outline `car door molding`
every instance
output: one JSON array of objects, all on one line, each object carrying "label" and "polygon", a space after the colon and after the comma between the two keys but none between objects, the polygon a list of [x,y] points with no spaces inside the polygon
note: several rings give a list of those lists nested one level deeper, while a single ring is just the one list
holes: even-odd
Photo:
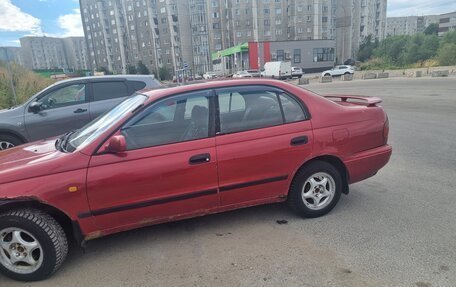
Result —
[{"label": "car door molding", "polygon": [[243,183],[228,185],[222,186],[219,188],[220,192],[223,192],[252,186],[281,181],[287,180],[288,179],[288,175],[283,175],[281,176],[273,177]]},{"label": "car door molding", "polygon": [[108,208],[101,209],[78,213],[78,218],[82,219],[88,217],[104,215],[112,213],[120,212],[125,211],[157,205],[169,203],[178,201],[191,199],[204,196],[211,195],[215,195],[219,192],[215,188],[201,191],[197,191],[192,193],[179,195],[175,195],[156,199],[130,204],[121,205]]}]

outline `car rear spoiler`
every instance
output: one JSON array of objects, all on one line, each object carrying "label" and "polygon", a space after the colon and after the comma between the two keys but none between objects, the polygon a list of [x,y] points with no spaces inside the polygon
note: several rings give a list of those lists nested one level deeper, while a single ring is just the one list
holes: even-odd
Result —
[{"label": "car rear spoiler", "polygon": [[336,98],[341,99],[342,102],[347,102],[348,99],[358,100],[359,101],[363,101],[367,102],[367,106],[370,107],[377,106],[375,105],[382,102],[381,98],[375,97],[356,96],[348,95],[324,95],[325,98]]}]

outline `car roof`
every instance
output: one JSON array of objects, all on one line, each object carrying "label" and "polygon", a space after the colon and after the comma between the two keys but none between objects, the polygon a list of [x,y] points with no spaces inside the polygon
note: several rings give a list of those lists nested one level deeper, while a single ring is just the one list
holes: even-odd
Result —
[{"label": "car roof", "polygon": [[146,90],[141,90],[139,93],[146,95],[148,98],[147,103],[154,101],[158,99],[177,94],[200,90],[209,89],[213,89],[224,88],[232,86],[238,86],[261,85],[271,86],[282,89],[286,86],[293,86],[293,85],[280,81],[272,79],[257,79],[229,79],[210,81],[197,83],[186,85],[170,87],[164,87],[156,89]]}]

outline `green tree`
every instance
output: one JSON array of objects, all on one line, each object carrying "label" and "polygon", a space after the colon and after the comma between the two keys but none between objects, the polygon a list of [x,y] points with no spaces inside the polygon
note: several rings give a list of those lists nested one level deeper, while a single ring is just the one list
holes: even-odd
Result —
[{"label": "green tree", "polygon": [[437,23],[431,23],[431,24],[427,26],[424,32],[425,35],[438,35],[439,24]]},{"label": "green tree", "polygon": [[452,65],[456,65],[456,44],[452,43],[444,43],[440,49],[439,49],[437,58],[439,62],[440,65],[447,66]]},{"label": "green tree", "polygon": [[148,68],[144,65],[142,61],[138,61],[137,66],[137,73],[139,74],[146,75],[150,74],[150,72]]},{"label": "green tree", "polygon": [[137,74],[137,70],[135,66],[133,65],[129,65],[128,64],[127,69],[128,74]]},{"label": "green tree", "polygon": [[159,68],[159,75],[161,80],[171,80],[172,75],[171,74],[171,73],[166,66],[164,66]]},{"label": "green tree", "polygon": [[369,60],[372,56],[376,47],[379,45],[378,40],[373,41],[373,39],[372,35],[368,35],[363,41],[359,48],[357,56],[358,61],[364,61]]}]

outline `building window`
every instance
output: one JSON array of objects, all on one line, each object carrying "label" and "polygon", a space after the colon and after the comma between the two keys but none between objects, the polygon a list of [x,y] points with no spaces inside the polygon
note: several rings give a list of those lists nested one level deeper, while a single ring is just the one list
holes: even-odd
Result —
[{"label": "building window", "polygon": [[284,61],[284,50],[277,50],[277,61]]},{"label": "building window", "polygon": [[293,60],[294,63],[301,63],[301,49],[294,49],[294,53]]},{"label": "building window", "polygon": [[316,62],[334,61],[334,48],[314,48],[313,51],[313,61]]},{"label": "building window", "polygon": [[280,8],[276,8],[275,10],[276,14],[282,14],[282,9]]}]

